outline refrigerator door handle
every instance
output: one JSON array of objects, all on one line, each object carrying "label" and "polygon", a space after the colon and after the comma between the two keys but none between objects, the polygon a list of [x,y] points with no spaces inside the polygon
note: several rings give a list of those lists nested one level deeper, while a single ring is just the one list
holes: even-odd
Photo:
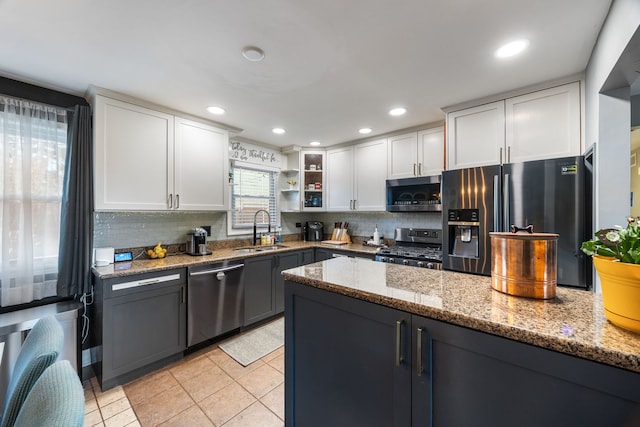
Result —
[{"label": "refrigerator door handle", "polygon": [[494,218],[493,231],[497,232],[500,231],[500,214],[499,216],[500,208],[499,186],[499,182],[500,176],[498,175],[494,175],[493,180],[493,185],[494,195],[493,199],[494,203]]},{"label": "refrigerator door handle", "polygon": [[510,194],[510,174],[504,174],[504,191],[503,196],[504,200],[503,207],[503,226],[504,224],[503,231],[509,231],[509,216]]}]

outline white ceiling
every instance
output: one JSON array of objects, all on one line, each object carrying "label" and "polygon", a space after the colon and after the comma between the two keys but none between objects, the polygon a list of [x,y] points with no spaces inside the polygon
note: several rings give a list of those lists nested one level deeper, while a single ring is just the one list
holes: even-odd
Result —
[{"label": "white ceiling", "polygon": [[[276,146],[303,145],[318,139],[325,146],[361,138],[356,129],[365,126],[371,127],[374,135],[445,119],[440,108],[584,71],[611,2],[607,0],[187,0],[60,0],[54,1],[0,0],[0,74],[81,95],[91,84],[243,129],[242,137]],[[493,58],[493,51],[502,44],[522,36],[531,40],[530,48],[520,57],[499,61]],[[240,53],[247,44],[261,47],[267,55],[262,62],[248,62]],[[225,106],[228,113],[220,118],[209,115],[204,108],[212,104]],[[398,104],[409,108],[404,117],[389,117],[387,111]],[[271,127],[285,127],[286,135],[272,135]]]}]

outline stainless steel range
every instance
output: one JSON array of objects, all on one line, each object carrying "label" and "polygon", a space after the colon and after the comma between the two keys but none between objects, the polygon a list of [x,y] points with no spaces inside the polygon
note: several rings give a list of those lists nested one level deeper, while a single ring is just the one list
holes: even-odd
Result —
[{"label": "stainless steel range", "polygon": [[429,229],[397,228],[394,235],[395,245],[390,248],[380,248],[377,252],[375,258],[376,261],[441,270],[442,262],[442,230],[438,229]]}]

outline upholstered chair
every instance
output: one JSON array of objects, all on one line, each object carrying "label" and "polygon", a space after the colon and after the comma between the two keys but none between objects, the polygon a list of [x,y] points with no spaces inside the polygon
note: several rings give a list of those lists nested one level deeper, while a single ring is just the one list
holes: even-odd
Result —
[{"label": "upholstered chair", "polygon": [[47,426],[52,427],[82,427],[84,422],[85,402],[83,388],[77,373],[73,368],[68,360],[63,360],[53,364],[44,371],[31,390],[18,413],[14,426],[19,427]]},{"label": "upholstered chair", "polygon": [[62,348],[64,335],[62,327],[53,315],[39,319],[39,320],[28,334],[21,348],[12,371],[10,381],[7,389],[5,402],[2,416],[1,427],[10,427],[14,425],[15,420],[22,405],[29,392],[42,373],[55,362]]}]

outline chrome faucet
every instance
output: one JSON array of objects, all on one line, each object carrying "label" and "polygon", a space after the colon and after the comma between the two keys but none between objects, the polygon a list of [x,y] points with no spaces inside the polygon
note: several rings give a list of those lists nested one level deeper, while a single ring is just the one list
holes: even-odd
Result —
[{"label": "chrome faucet", "polygon": [[271,232],[270,227],[270,215],[268,211],[263,209],[259,209],[254,215],[253,228],[253,246],[257,245],[257,224],[256,220],[257,216],[260,212],[263,212],[267,214],[268,220],[268,233],[270,233]]}]

